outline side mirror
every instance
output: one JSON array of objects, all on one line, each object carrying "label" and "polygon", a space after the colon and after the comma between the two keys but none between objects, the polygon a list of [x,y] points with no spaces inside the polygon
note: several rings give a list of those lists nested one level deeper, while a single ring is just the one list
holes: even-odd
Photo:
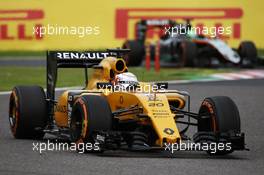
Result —
[{"label": "side mirror", "polygon": [[98,82],[97,85],[97,89],[111,89],[113,86],[111,83],[107,82]]}]

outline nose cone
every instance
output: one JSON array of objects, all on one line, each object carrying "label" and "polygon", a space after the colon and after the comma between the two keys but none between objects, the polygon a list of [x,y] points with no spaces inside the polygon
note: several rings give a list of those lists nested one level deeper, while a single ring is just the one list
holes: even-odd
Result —
[{"label": "nose cone", "polygon": [[162,147],[164,143],[165,142],[174,143],[178,140],[181,139],[180,134],[176,125],[174,118],[175,115],[171,113],[170,107],[168,101],[168,100],[165,94],[156,94],[155,98],[149,97],[149,96],[153,95],[151,94],[147,96],[141,96],[143,102],[144,100],[145,102],[141,104],[143,104],[148,116],[150,117],[152,125],[158,137],[157,144]]}]

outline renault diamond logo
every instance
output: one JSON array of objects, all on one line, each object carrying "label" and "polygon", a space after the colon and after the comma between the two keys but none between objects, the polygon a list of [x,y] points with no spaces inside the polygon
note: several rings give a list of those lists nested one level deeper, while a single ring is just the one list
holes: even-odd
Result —
[{"label": "renault diamond logo", "polygon": [[163,132],[169,135],[172,135],[174,132],[175,131],[170,128],[165,128]]}]

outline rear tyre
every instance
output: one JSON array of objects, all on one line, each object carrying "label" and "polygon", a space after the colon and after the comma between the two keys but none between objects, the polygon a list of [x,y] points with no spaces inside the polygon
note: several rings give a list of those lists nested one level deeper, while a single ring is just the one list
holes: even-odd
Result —
[{"label": "rear tyre", "polygon": [[257,61],[257,51],[256,47],[254,43],[250,41],[244,41],[240,43],[238,50],[238,54],[239,54],[241,58],[240,65],[243,67],[254,67],[256,65]]},{"label": "rear tyre", "polygon": [[9,109],[9,120],[11,131],[14,137],[18,139],[42,139],[44,135],[43,129],[47,124],[47,114],[46,97],[43,88],[36,86],[18,86],[14,88],[10,96]]},{"label": "rear tyre", "polygon": [[195,43],[187,41],[180,43],[180,55],[179,53],[180,59],[182,64],[181,64],[182,66],[191,67],[196,67],[198,65],[197,54],[197,47]]},{"label": "rear tyre", "polygon": [[71,117],[70,131],[71,135],[71,140],[79,144],[85,144],[83,145],[92,144],[93,148],[85,149],[85,152],[102,152],[103,150],[99,146],[94,137],[94,132],[103,132],[112,130],[112,116],[111,109],[107,101],[104,97],[93,95],[85,95],[87,96],[82,96],[77,99],[74,104]]},{"label": "rear tyre", "polygon": [[144,57],[145,53],[145,49],[143,44],[141,42],[133,40],[128,40],[123,44],[123,48],[130,49],[131,51],[125,56],[126,64],[129,66],[140,66]]},{"label": "rear tyre", "polygon": [[[216,96],[214,97],[210,97],[205,99],[202,103],[199,111],[199,115],[202,116],[209,116],[209,118],[204,119],[200,118],[198,121],[198,132],[203,133],[203,132],[215,134],[231,133],[240,133],[240,117],[238,109],[236,105],[233,101],[233,100],[228,97],[224,96]],[[232,149],[230,146],[231,149],[226,150],[218,150],[217,149],[215,153],[211,153],[209,154],[221,155],[228,154],[234,151]],[[223,137],[222,139],[215,141],[217,142],[226,143],[226,141]],[[205,140],[209,139],[210,141],[210,135],[206,135],[206,136]]]}]

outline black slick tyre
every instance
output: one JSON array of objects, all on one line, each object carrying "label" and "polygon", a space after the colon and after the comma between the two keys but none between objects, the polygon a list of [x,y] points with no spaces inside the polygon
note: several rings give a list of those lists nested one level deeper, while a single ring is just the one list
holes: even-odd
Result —
[{"label": "black slick tyre", "polygon": [[[240,117],[238,109],[236,105],[233,101],[233,100],[228,97],[224,96],[216,96],[212,97],[205,98],[201,105],[199,112],[199,116],[206,116],[210,117],[208,118],[203,119],[201,117],[198,121],[198,132],[201,133],[205,132],[206,133],[211,133],[214,135],[228,133],[230,132],[235,133],[240,133]],[[222,155],[231,153],[234,150],[231,149],[227,150],[218,150],[212,154],[218,155]],[[210,140],[210,135],[205,136]]]},{"label": "black slick tyre", "polygon": [[243,67],[254,67],[256,65],[257,61],[257,51],[256,47],[254,43],[250,41],[244,41],[240,43],[238,50],[238,54],[239,54],[241,58],[240,65]]},{"label": "black slick tyre", "polygon": [[18,86],[13,88],[10,96],[9,109],[9,118],[10,128],[12,133],[15,138],[20,139],[39,139],[43,138],[44,134],[43,130],[47,123],[47,108],[45,92],[42,87],[36,86]]},{"label": "black slick tyre", "polygon": [[127,65],[130,66],[140,66],[144,58],[145,53],[145,49],[143,44],[141,42],[134,40],[128,40],[123,44],[123,48],[132,50],[126,55],[124,59],[125,59]]},{"label": "black slick tyre", "polygon": [[[77,143],[78,144],[82,143],[83,144],[96,144],[95,142],[94,133],[97,132],[106,132],[111,130],[112,128],[112,116],[111,109],[107,101],[104,97],[95,95],[87,95],[79,97],[75,102],[72,111],[70,128],[71,138],[72,141]],[[97,145],[96,147],[92,148],[89,150],[85,150],[85,152],[100,152],[103,150]]]}]

